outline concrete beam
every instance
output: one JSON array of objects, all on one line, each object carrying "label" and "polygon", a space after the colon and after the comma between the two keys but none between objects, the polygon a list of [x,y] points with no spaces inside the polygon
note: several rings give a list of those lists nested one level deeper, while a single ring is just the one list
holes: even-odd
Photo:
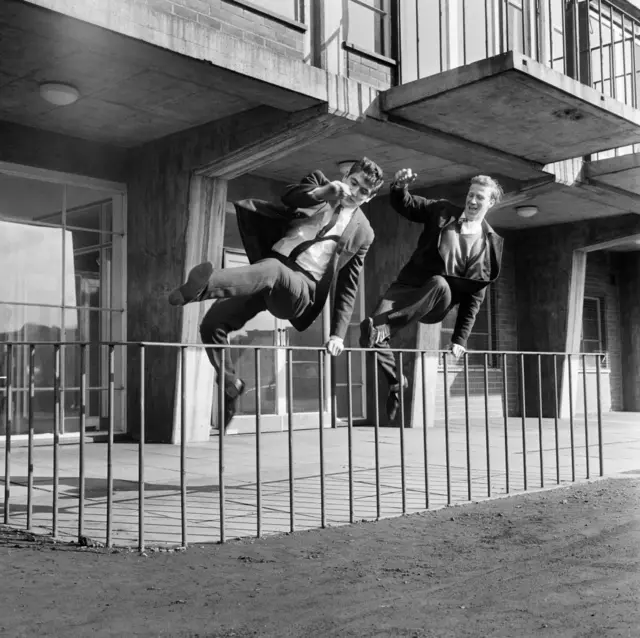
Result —
[{"label": "concrete beam", "polygon": [[199,175],[229,179],[251,172],[262,166],[285,156],[293,151],[352,127],[355,121],[346,118],[330,114],[326,106],[322,105],[293,114],[276,115],[263,122],[262,127],[246,139],[238,140],[238,145],[217,158],[207,162],[196,170]]},{"label": "concrete beam", "polygon": [[480,167],[487,173],[505,174],[520,180],[532,179],[541,176],[543,164],[517,157],[480,144],[409,121],[376,113],[375,109],[378,104],[373,104],[365,121],[359,122],[353,130],[389,143],[402,146],[456,163]]}]

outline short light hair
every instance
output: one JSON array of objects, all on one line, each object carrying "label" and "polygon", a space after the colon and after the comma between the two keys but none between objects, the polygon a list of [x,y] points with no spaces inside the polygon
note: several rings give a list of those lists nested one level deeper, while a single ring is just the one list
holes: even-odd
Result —
[{"label": "short light hair", "polygon": [[381,188],[384,182],[383,177],[384,175],[382,169],[377,164],[366,157],[364,157],[354,162],[349,169],[347,175],[351,175],[358,172],[364,173],[366,179],[371,184],[374,195]]},{"label": "short light hair", "polygon": [[491,190],[491,194],[494,204],[498,204],[503,198],[504,192],[500,184],[494,179],[486,175],[478,175],[471,179],[470,186],[475,184],[484,187],[489,187]]}]

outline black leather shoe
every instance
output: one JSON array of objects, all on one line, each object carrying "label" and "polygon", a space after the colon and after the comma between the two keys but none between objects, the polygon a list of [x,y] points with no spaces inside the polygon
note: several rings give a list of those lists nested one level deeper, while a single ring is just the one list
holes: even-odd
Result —
[{"label": "black leather shoe", "polygon": [[360,335],[359,344],[361,348],[371,348],[389,338],[389,325],[374,326],[373,318],[369,317],[360,323]]},{"label": "black leather shoe", "polygon": [[174,306],[182,306],[193,301],[197,301],[206,288],[213,271],[213,265],[209,262],[205,262],[191,269],[186,282],[171,292],[168,298],[169,303]]},{"label": "black leather shoe", "polygon": [[225,418],[224,425],[225,433],[237,411],[237,402],[240,397],[245,391],[245,382],[238,378],[234,387],[228,388],[225,392],[225,399],[224,414]]},{"label": "black leather shoe", "polygon": [[[389,422],[395,421],[400,407],[400,384],[398,383],[390,387],[386,402],[386,411]],[[403,389],[408,388],[408,379],[403,376]]]}]

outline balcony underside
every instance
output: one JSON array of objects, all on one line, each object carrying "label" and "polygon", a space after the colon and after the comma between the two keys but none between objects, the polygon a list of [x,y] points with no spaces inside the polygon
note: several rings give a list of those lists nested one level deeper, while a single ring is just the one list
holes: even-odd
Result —
[{"label": "balcony underside", "polygon": [[410,126],[425,127],[456,136],[528,160],[545,164],[630,144],[640,142],[640,111],[626,105],[518,53],[510,52],[390,89],[382,95],[382,110],[392,119],[399,120]]}]

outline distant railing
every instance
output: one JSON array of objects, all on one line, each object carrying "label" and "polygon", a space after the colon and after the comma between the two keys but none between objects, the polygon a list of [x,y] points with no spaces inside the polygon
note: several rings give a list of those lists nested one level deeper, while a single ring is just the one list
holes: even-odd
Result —
[{"label": "distant railing", "polygon": [[[577,457],[583,454],[585,477],[590,479],[594,461],[600,476],[604,473],[601,392],[601,353],[583,354],[524,352],[474,352],[463,355],[465,406],[464,424],[450,419],[448,393],[444,391],[444,413],[434,427],[428,427],[429,405],[424,380],[411,399],[422,404],[422,428],[380,427],[378,351],[366,351],[373,381],[371,427],[353,427],[352,356],[363,349],[347,348],[342,357],[347,370],[347,428],[325,429],[325,374],[327,353],[321,348],[279,347],[286,352],[287,404],[287,431],[269,439],[270,455],[265,462],[261,407],[261,360],[263,352],[277,347],[205,346],[201,344],[16,342],[5,345],[6,386],[2,392],[5,430],[3,523],[45,530],[58,538],[63,520],[64,534],[83,539],[87,532],[87,507],[91,507],[92,535],[101,537],[107,547],[117,543],[146,547],[146,526],[151,515],[157,529],[168,526],[157,522],[159,505],[154,505],[153,514],[145,510],[149,502],[156,503],[144,490],[158,481],[147,473],[175,468],[163,455],[167,467],[147,463],[147,352],[167,348],[178,354],[180,410],[179,480],[164,487],[162,510],[177,509],[171,520],[181,523],[169,542],[186,546],[191,538],[226,541],[228,525],[236,525],[239,516],[227,514],[227,506],[244,507],[243,524],[253,520],[254,530],[234,528],[234,536],[264,535],[264,514],[275,510],[264,501],[287,492],[288,506],[279,501],[277,511],[288,511],[288,523],[279,522],[281,532],[300,529],[297,511],[302,506],[306,526],[315,515],[313,526],[326,527],[330,510],[346,508],[336,522],[354,523],[359,508],[369,518],[381,519],[384,509],[399,514],[510,492],[577,480]],[[253,351],[255,377],[255,433],[230,443],[223,427],[208,449],[188,444],[187,438],[188,411],[187,349],[219,348],[222,361],[235,349]],[[36,349],[53,348],[53,380],[51,520],[34,524],[34,495],[41,500],[43,487],[37,484],[34,425],[34,364]],[[137,477],[119,480],[130,487],[126,503],[114,500],[114,475],[128,471],[133,460],[123,461],[115,440],[115,348],[121,348],[131,364],[138,362],[139,380],[135,409],[140,424],[139,441],[131,444],[137,448]],[[96,497],[87,493],[87,349],[98,345],[106,348],[108,368],[106,454],[103,467],[92,463],[91,472],[104,488],[99,506],[106,513],[96,517]],[[317,435],[295,429],[292,352],[296,350],[316,351],[318,364],[318,394]],[[60,438],[65,388],[61,372],[64,349],[79,349],[79,440],[76,446],[62,443]],[[206,480],[217,478],[217,514],[214,522],[200,520],[188,506],[199,498],[197,509],[210,508],[215,485],[189,492],[189,482],[203,477],[192,470],[190,451],[204,454],[209,468],[211,450],[217,457],[217,469]],[[469,406],[469,355],[483,355],[485,421],[472,427]],[[488,410],[488,357],[498,358],[502,372],[503,417],[500,422],[491,419]],[[448,353],[397,349],[399,371],[409,356],[415,363],[415,373],[427,380],[429,357],[443,357],[444,389],[449,387],[450,366]],[[27,456],[12,448],[15,393],[27,389]],[[508,415],[509,361],[516,364],[521,413],[516,419]],[[137,531],[113,534],[114,509],[130,513],[133,503],[137,508]],[[584,428],[577,427],[572,374],[579,366],[583,374]],[[21,388],[11,377],[18,348],[28,348],[27,388]],[[587,360],[592,357],[595,363],[597,417],[588,409]],[[295,442],[299,436],[314,453],[305,457],[306,476],[296,476]],[[568,382],[569,420],[561,419],[558,389],[563,368]],[[218,423],[224,423],[224,384],[218,384]],[[77,496],[65,493],[65,508],[60,507],[61,477],[66,485],[77,486]],[[78,463],[76,474],[60,463],[61,452]],[[13,477],[15,454],[26,471],[26,477]],[[406,397],[400,393],[400,424],[406,424]],[[248,450],[255,456],[255,468],[247,476],[246,461]],[[327,449],[326,436],[341,437],[341,445]],[[542,382],[548,374],[552,380],[550,404]],[[286,473],[273,459],[286,451]],[[346,459],[335,460],[336,450],[346,447]],[[348,496],[334,486],[339,481],[345,481]],[[227,496],[228,479],[232,477],[234,497]],[[535,416],[527,418],[527,405],[535,405]],[[20,491],[17,500],[12,495],[12,486]],[[243,475],[236,469],[239,461],[243,462]],[[72,519],[77,525],[75,535],[70,529]],[[271,489],[280,484],[280,493]]]}]

